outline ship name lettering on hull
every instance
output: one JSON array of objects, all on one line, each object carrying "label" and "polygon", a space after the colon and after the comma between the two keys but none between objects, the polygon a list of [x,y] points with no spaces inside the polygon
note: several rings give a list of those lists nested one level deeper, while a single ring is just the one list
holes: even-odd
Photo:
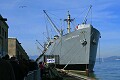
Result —
[{"label": "ship name lettering on hull", "polygon": [[64,40],[65,41],[72,39],[79,37],[79,35],[75,35],[70,37],[69,37]]}]

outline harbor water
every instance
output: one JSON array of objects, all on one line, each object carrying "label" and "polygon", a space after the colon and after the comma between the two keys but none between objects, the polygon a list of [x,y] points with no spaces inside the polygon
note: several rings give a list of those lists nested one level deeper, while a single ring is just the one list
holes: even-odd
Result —
[{"label": "harbor water", "polygon": [[95,70],[94,75],[97,80],[120,80],[120,60],[114,60],[112,61],[108,61],[100,62],[96,62],[94,70],[94,72]]}]

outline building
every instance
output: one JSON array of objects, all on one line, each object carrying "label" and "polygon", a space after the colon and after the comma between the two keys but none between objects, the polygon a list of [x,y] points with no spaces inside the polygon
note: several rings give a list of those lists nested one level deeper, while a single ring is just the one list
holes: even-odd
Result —
[{"label": "building", "polygon": [[5,56],[8,52],[8,28],[9,28],[6,22],[4,22],[8,20],[7,19],[2,17],[0,14],[0,56]]},{"label": "building", "polygon": [[21,45],[21,43],[19,43],[19,41],[15,38],[8,38],[8,55],[11,57],[17,57],[19,59],[29,59],[28,55],[27,54]]}]

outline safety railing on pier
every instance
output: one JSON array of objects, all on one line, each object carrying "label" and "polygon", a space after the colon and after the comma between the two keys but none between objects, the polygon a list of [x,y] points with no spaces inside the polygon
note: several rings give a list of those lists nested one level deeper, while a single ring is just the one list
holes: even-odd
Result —
[{"label": "safety railing on pier", "polygon": [[25,80],[41,80],[40,73],[40,69],[37,70],[31,71],[30,71],[24,79]]}]

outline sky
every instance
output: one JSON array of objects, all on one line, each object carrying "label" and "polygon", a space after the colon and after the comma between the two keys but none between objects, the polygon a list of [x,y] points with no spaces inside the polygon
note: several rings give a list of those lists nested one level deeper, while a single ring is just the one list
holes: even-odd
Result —
[{"label": "sky", "polygon": [[40,55],[40,49],[38,49],[38,47],[42,49],[41,46],[35,41],[38,40],[42,45],[46,39],[47,35],[46,26],[48,27],[49,36],[52,37],[55,33],[54,29],[50,26],[49,22],[47,21],[44,12],[43,14],[43,10],[47,10],[46,11],[53,21],[57,26],[60,29],[64,29],[64,33],[66,30],[65,24],[63,21],[66,17],[67,19],[67,11],[69,11],[71,15],[72,18],[75,18],[75,20],[72,25],[74,27],[71,27],[72,29],[78,24],[82,23],[83,20],[86,15],[90,5],[92,5],[92,8],[87,18],[88,18],[88,23],[91,23],[95,28],[99,30],[101,34],[101,38],[100,38],[98,50],[97,57],[102,57],[116,56],[120,56],[120,31],[120,25],[119,27],[120,19],[120,4],[119,6],[120,1],[118,0],[114,1],[116,0],[0,0],[0,13],[3,17],[7,18],[7,23],[9,27],[9,31],[8,36],[17,38],[29,56],[38,55]]}]

